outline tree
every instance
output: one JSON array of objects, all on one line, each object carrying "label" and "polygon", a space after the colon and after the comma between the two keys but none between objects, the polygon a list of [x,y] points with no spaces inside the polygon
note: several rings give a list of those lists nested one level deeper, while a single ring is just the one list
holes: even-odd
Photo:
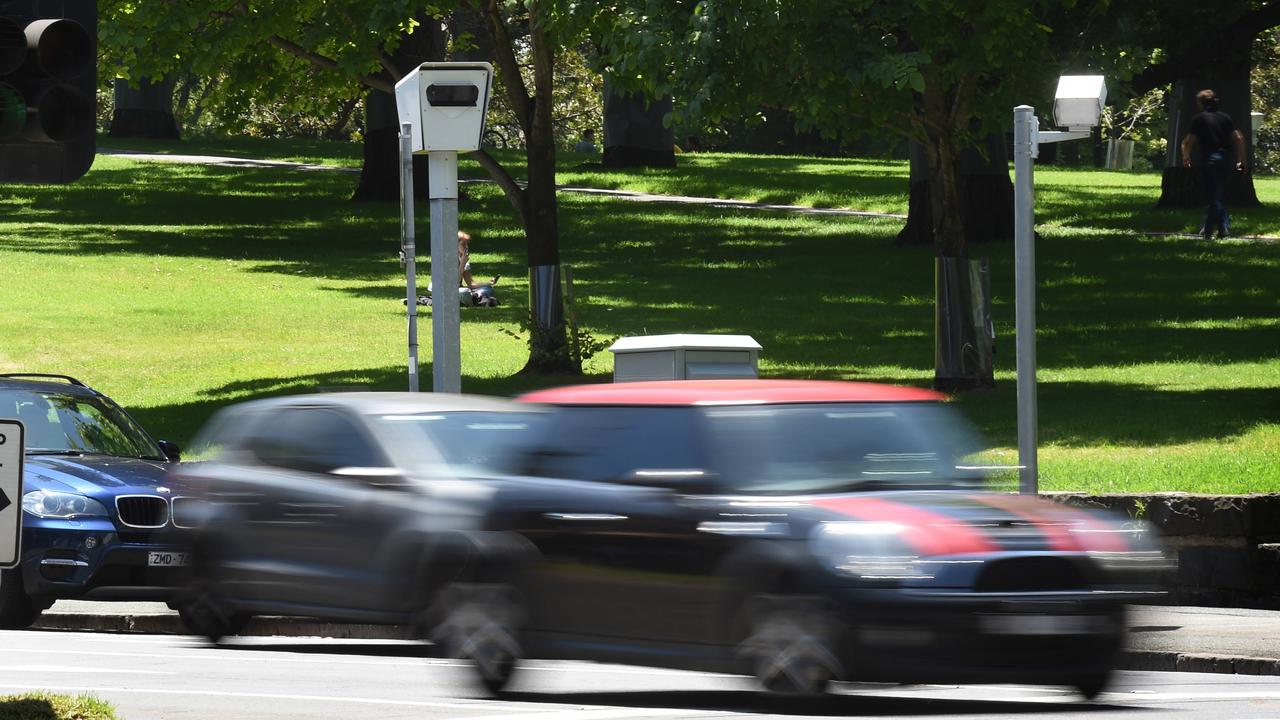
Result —
[{"label": "tree", "polygon": [[[157,77],[182,65],[205,77],[217,76],[224,67],[238,63],[246,72],[226,76],[226,82],[258,90],[290,81],[272,74],[282,55],[334,73],[334,77],[378,93],[391,93],[395,82],[426,56],[442,57],[445,50],[442,21],[449,11],[470,8],[483,18],[502,85],[526,139],[527,187],[522,186],[484,150],[473,155],[504,191],[525,230],[531,279],[536,278],[528,371],[574,371],[568,350],[558,281],[559,247],[555,177],[555,139],[552,115],[554,57],[558,48],[575,43],[585,25],[572,4],[564,12],[548,0],[486,0],[448,5],[412,0],[287,0],[259,1],[183,0],[179,2],[135,3],[113,0],[108,4],[103,42],[115,47],[123,65],[144,76]],[[385,123],[386,103],[367,98],[366,162],[361,183],[379,184],[386,167],[374,135]],[[526,51],[531,63],[532,84],[522,76],[519,56]],[[378,137],[395,137],[383,130]]]},{"label": "tree", "polygon": [[[929,235],[939,258],[965,258],[971,238],[965,222],[966,205],[1012,202],[1002,183],[992,183],[994,197],[969,194],[960,176],[964,152],[1008,126],[1014,105],[1044,97],[1059,69],[1060,47],[1073,44],[1075,28],[1096,15],[1101,4],[1037,0],[993,0],[981,3],[930,0],[825,2],[821,0],[735,0],[689,4],[674,0],[630,0],[610,14],[604,36],[605,63],[612,76],[644,88],[654,97],[667,93],[685,100],[676,114],[697,117],[735,117],[769,107],[793,113],[802,127],[845,138],[888,133],[919,145],[928,184],[927,205],[912,212],[928,214]],[[972,314],[968,308],[948,306],[955,323]],[[1065,38],[1053,38],[1059,26],[1068,28]]]},{"label": "tree", "polygon": [[108,132],[110,137],[136,137],[179,140],[180,132],[173,111],[174,79],[170,76],[154,82],[144,79],[133,85],[128,79],[118,77],[114,80],[112,117]]},{"label": "tree", "polygon": [[[1224,98],[1221,109],[1231,115],[1248,141],[1250,137],[1252,48],[1259,35],[1280,25],[1280,1],[1226,0],[1207,4],[1192,0],[1149,0],[1115,5],[1109,28],[1141,28],[1135,35],[1150,61],[1134,69],[1130,85],[1132,92],[1138,95],[1160,87],[1173,87],[1168,141],[1174,149],[1186,133],[1191,118],[1198,110],[1193,99],[1198,89],[1213,88]],[[1173,149],[1164,172],[1159,206],[1186,207],[1203,203],[1193,174],[1181,165],[1179,154]],[[1236,206],[1258,204],[1251,173],[1233,176],[1228,188],[1228,203]],[[1114,33],[1099,33],[1099,45],[1108,45]],[[1115,55],[1115,48],[1100,48],[1099,56]],[[1252,167],[1252,143],[1247,141],[1248,163]]]}]

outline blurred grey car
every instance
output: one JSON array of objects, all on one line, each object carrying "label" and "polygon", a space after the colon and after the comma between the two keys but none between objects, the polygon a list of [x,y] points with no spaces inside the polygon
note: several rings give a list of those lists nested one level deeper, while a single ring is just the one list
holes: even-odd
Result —
[{"label": "blurred grey car", "polygon": [[543,417],[539,409],[494,398],[422,393],[340,393],[259,400],[227,408],[214,416],[193,442],[188,461],[173,472],[173,480],[195,490],[201,507],[188,510],[201,519],[192,531],[193,560],[190,582],[173,602],[190,631],[214,640],[237,633],[253,615],[307,616],[335,620],[422,626],[434,599],[469,560],[489,552],[475,514],[491,488],[473,479],[490,476]]}]

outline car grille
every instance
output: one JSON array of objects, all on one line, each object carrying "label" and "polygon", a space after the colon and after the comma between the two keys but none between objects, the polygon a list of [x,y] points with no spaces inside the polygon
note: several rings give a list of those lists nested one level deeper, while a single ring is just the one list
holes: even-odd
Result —
[{"label": "car grille", "polygon": [[979,592],[1008,592],[1073,590],[1086,588],[1088,584],[1081,567],[1070,559],[1058,557],[1033,556],[994,560],[984,567],[977,578],[974,589]]},{"label": "car grille", "polygon": [[192,497],[175,497],[171,499],[172,511],[172,522],[175,527],[182,528],[193,528],[199,524],[199,499]]},{"label": "car grille", "polygon": [[124,525],[142,528],[156,528],[163,527],[169,520],[169,509],[167,500],[163,497],[134,495],[131,496],[117,496],[116,501],[116,506],[120,520]]}]

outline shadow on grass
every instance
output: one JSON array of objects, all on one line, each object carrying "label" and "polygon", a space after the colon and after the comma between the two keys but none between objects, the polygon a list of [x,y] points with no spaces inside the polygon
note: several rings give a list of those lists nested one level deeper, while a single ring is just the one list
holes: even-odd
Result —
[{"label": "shadow on grass", "polygon": [[[685,332],[746,333],[761,341],[766,372],[794,376],[926,383],[933,369],[933,250],[890,245],[900,222],[632,203],[596,197],[564,196],[560,198],[561,260],[575,268],[578,321],[596,337]],[[0,207],[8,221],[24,223],[5,250],[61,256],[83,254],[243,261],[236,271],[332,279],[316,291],[386,301],[387,313],[403,313],[397,251],[398,219],[396,205],[347,203],[355,178],[340,175],[237,168],[138,164],[95,170],[74,186],[0,189]],[[1263,247],[1044,229],[1038,251],[1038,355],[1042,371],[1186,362],[1218,364],[1268,362],[1280,355],[1280,325],[1275,316],[1275,285],[1280,258]],[[1250,422],[1276,418],[1275,394],[1267,390],[1160,391],[1118,382],[1041,385],[1042,437],[1047,441],[1165,444],[1237,434]],[[493,187],[477,187],[462,209],[465,226],[479,236],[474,261],[481,276],[503,274],[502,308],[465,312],[464,323],[515,329],[528,310],[524,244],[505,198]],[[215,407],[240,399],[358,382],[375,389],[404,388],[403,370],[388,366],[292,378],[246,378],[241,385],[212,389],[194,404],[138,410],[145,425],[177,439],[186,438]],[[1013,247],[996,243],[974,250],[990,256],[999,371],[1013,370]],[[997,441],[1012,438],[1012,384],[1003,382],[1000,390],[963,401]],[[504,395],[567,379],[467,377],[466,391]],[[706,158],[707,179],[741,160]]]},{"label": "shadow on grass", "polygon": [[[231,404],[276,396],[324,392],[365,391],[406,391],[408,387],[407,367],[403,366],[385,366],[285,377],[263,377],[249,378],[200,391],[198,400],[177,404],[132,408],[128,411],[142,426],[151,430],[154,436],[188,443],[199,428],[218,410]],[[521,375],[493,378],[465,376],[461,379],[464,393],[508,397],[536,389],[569,384],[609,381],[608,375]],[[429,362],[421,362],[419,370],[421,391],[431,390],[433,365]]]},{"label": "shadow on grass", "polygon": [[15,699],[0,699],[0,720],[60,720],[66,716],[60,715],[49,701],[41,698],[19,698]]},{"label": "shadow on grass", "polygon": [[[1152,447],[1218,439],[1224,440],[1244,433],[1260,423],[1280,423],[1280,388],[1255,388],[1188,390],[1171,390],[1124,383],[1047,382],[1038,384],[1039,437],[1042,443],[1082,447],[1104,444],[1139,447]],[[1013,383],[1002,383],[996,391],[969,394],[960,398],[960,406],[979,426],[991,442],[1007,446],[1016,444],[1016,424],[1012,409],[1017,401]]]}]

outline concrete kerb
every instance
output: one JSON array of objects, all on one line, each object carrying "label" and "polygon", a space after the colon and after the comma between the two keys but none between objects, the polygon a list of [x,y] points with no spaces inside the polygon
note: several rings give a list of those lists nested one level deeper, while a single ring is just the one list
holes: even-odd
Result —
[{"label": "concrete kerb", "polygon": [[[1120,656],[1117,668],[1125,670],[1222,673],[1244,675],[1280,675],[1280,659],[1144,650],[1126,650]],[[413,639],[405,626],[337,623],[303,618],[277,617],[261,617],[253,620],[240,635],[248,637],[317,637],[354,640],[402,640]],[[64,631],[164,634],[181,635],[188,634],[176,613],[131,614],[45,613],[32,629]]]},{"label": "concrete kerb", "polygon": [[[255,637],[322,637],[335,639],[384,640],[400,640],[411,639],[408,627],[388,625],[335,623],[305,618],[279,617],[256,617],[250,623],[240,635]],[[164,634],[182,635],[188,634],[177,613],[128,614],[49,613],[45,612],[32,627],[39,630]]]}]

